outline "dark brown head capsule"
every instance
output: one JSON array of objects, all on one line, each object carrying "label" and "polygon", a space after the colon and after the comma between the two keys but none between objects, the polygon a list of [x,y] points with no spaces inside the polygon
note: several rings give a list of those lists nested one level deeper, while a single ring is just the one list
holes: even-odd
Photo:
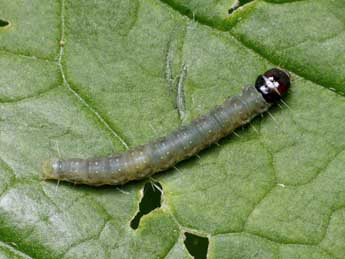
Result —
[{"label": "dark brown head capsule", "polygon": [[255,88],[261,93],[266,101],[270,103],[278,102],[285,94],[288,90],[290,86],[290,78],[289,74],[285,71],[277,68],[272,68],[274,69],[269,70],[262,75],[260,75],[257,79],[255,84]]}]

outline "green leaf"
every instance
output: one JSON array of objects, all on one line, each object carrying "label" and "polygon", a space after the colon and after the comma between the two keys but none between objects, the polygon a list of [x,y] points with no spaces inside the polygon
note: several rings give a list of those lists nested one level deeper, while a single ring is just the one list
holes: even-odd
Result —
[{"label": "green leaf", "polygon": [[[235,1],[136,0],[90,1],[36,1],[0,0],[0,25],[0,258],[191,258],[184,242],[186,232],[209,239],[207,258],[345,258],[345,141],[344,100],[345,85],[344,4],[343,0],[267,1],[240,1],[243,5],[229,15],[228,10]],[[194,158],[179,164],[176,169],[153,176],[163,189],[161,206],[143,216],[137,229],[132,229],[130,222],[137,215],[145,181],[131,183],[121,187],[94,188],[39,180],[42,162],[53,157],[88,157],[108,155],[146,142],[163,135],[223,102],[226,97],[238,94],[244,85],[253,84],[257,75],[274,66],[279,66],[289,71],[293,79],[291,91],[283,104],[270,110],[270,114],[237,131],[239,137],[232,135],[200,154],[200,158]],[[184,99],[185,107],[176,108],[176,97]],[[184,96],[177,95],[177,86],[184,88]]]}]

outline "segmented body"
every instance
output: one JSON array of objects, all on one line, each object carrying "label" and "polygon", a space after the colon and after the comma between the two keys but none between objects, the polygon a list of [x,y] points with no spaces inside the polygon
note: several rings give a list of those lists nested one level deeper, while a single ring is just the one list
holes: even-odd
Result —
[{"label": "segmented body", "polygon": [[240,96],[236,96],[228,99],[220,106],[216,107],[207,114],[198,118],[187,125],[180,128],[168,135],[144,145],[129,150],[123,153],[104,158],[56,160],[48,161],[45,166],[43,175],[45,179],[55,179],[96,186],[108,184],[114,185],[123,184],[129,181],[144,178],[157,172],[165,170],[173,166],[178,162],[194,155],[203,149],[208,146],[234,131],[238,127],[247,123],[255,116],[268,110],[272,103],[267,101],[263,93],[259,91],[257,86],[245,88]]}]

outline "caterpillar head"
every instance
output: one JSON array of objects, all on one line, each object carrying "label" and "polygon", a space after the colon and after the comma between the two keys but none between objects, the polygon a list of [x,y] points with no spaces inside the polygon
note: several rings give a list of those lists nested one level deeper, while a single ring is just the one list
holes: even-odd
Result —
[{"label": "caterpillar head", "polygon": [[289,74],[285,71],[277,68],[273,68],[273,69],[267,71],[262,75],[260,75],[257,79],[255,84],[255,88],[259,91],[267,102],[271,103],[278,102],[285,94],[288,90],[290,86],[290,78]]}]

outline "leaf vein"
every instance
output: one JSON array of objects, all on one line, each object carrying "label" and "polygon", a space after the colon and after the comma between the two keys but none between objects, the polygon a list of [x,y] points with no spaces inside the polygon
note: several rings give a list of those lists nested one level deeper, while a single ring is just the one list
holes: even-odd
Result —
[{"label": "leaf vein", "polygon": [[[66,77],[63,66],[62,61],[64,54],[64,47],[63,43],[60,47],[60,52],[58,60],[58,63],[61,75],[65,86],[72,95],[74,95],[78,101],[92,113],[105,128],[107,130],[108,130],[115,139],[119,140],[122,145],[128,150],[129,146],[124,138],[117,133],[97,110],[88,103],[85,98],[84,98],[71,86]],[[65,31],[64,26],[65,28],[64,7],[64,0],[61,0],[61,42],[65,42]]]}]

